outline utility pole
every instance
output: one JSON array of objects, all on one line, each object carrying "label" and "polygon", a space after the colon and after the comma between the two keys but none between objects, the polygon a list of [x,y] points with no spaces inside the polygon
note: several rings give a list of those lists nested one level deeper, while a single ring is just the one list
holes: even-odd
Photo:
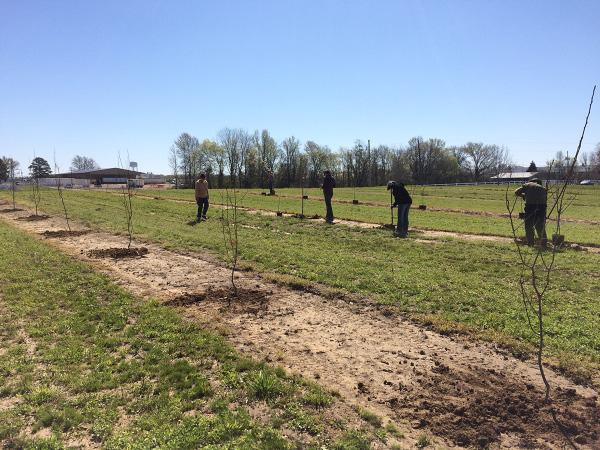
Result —
[{"label": "utility pole", "polygon": [[368,140],[368,162],[369,180],[369,187],[371,187],[372,175],[371,153],[370,150],[370,140]]}]

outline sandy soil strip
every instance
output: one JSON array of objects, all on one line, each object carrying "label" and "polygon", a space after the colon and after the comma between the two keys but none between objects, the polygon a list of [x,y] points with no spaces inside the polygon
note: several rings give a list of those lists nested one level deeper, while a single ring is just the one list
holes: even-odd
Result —
[{"label": "sandy soil strip", "polygon": [[[22,220],[30,211],[0,213],[0,219],[52,243],[65,252],[114,277],[116,282],[136,295],[157,298],[170,305],[181,308],[185,316],[222,331],[240,351],[274,363],[339,392],[348,401],[374,412],[385,422],[395,422],[407,436],[404,445],[413,445],[418,435],[425,432],[437,442],[437,448],[550,449],[575,448],[600,449],[600,412],[597,391],[574,384],[549,370],[547,375],[552,386],[552,406],[542,405],[543,385],[534,363],[519,361],[486,344],[440,335],[412,324],[390,309],[366,301],[358,303],[294,291],[265,282],[253,274],[235,273],[235,279],[240,291],[238,298],[232,298],[231,272],[208,254],[179,254],[167,251],[153,243],[135,242],[132,246],[148,248],[148,253],[141,257],[114,259],[93,259],[88,256],[89,250],[127,247],[126,238],[95,230],[84,234],[53,237],[51,233],[44,237],[43,232],[64,230],[64,220],[55,217],[33,221]],[[73,230],[86,230],[83,225],[74,223]]]}]

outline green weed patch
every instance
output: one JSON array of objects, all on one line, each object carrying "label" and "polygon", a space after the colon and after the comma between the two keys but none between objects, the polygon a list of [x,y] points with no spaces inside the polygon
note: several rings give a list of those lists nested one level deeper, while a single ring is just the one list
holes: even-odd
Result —
[{"label": "green weed patch", "polygon": [[[195,324],[184,321],[175,311],[155,301],[141,301],[131,296],[85,265],[74,262],[59,252],[0,222],[0,397],[3,407],[0,413],[0,446],[17,449],[63,449],[74,439],[108,449],[185,449],[206,448],[289,449],[334,446],[346,439],[327,415],[327,410],[335,401],[333,396],[317,386],[289,376],[281,369],[240,357],[219,337],[208,333]],[[251,415],[248,407],[259,403],[266,412],[260,419]],[[363,439],[370,440],[368,430],[355,432]],[[293,416],[287,409],[290,404],[296,405]],[[308,425],[299,427],[299,417]]]}]

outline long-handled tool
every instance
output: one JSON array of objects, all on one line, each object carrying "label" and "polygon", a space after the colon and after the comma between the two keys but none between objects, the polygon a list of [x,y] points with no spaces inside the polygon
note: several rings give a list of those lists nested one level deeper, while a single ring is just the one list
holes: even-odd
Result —
[{"label": "long-handled tool", "polygon": [[[394,212],[393,208],[390,208],[391,212],[391,220],[392,230],[394,227]],[[393,192],[391,189],[390,194],[390,205],[392,205],[393,204],[392,199]]]},{"label": "long-handled tool", "polygon": [[302,189],[301,193],[302,199],[302,203],[301,201],[302,207],[301,217],[303,220],[304,216],[304,183],[302,183]]}]

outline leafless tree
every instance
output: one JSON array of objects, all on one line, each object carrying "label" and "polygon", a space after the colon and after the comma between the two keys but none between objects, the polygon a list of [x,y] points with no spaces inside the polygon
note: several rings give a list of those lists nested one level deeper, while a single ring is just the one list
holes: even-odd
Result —
[{"label": "leafless tree", "polygon": [[224,150],[228,165],[231,186],[235,188],[236,182],[235,178],[239,171],[242,159],[241,152],[240,135],[237,129],[224,128],[218,132],[218,140],[220,147]]},{"label": "leafless tree", "polygon": [[[126,170],[123,166],[120,154],[119,152],[118,159],[119,166],[126,180],[126,182],[122,188],[122,196],[121,196],[123,208],[124,208],[127,227],[128,237],[128,249],[130,249],[133,237],[133,203],[132,201],[134,188],[128,179]],[[129,157],[127,162],[129,167]]]},{"label": "leafless tree", "polygon": [[[234,297],[237,297],[238,289],[235,280],[235,272],[237,267],[239,239],[238,232],[238,195],[235,189],[226,188],[221,203],[225,206],[221,210],[222,233],[227,259],[230,263],[231,275],[231,282],[234,293]],[[231,300],[227,301],[230,305]]]},{"label": "leafless tree", "polygon": [[[517,239],[516,232],[519,227],[515,225],[514,214],[516,207],[516,198],[510,195],[509,187],[507,187],[505,202],[509,215],[520,266],[520,277],[519,282],[521,298],[526,312],[529,326],[538,339],[537,360],[539,370],[546,388],[544,402],[549,400],[550,386],[545,375],[542,359],[544,346],[544,297],[551,284],[551,279],[559,245],[553,245],[550,251],[544,247],[542,239],[538,248],[531,250],[522,248]],[[594,86],[589,108],[577,150],[561,183],[552,188],[549,197],[551,206],[547,212],[547,219],[554,214],[556,231],[560,231],[560,218],[573,199],[566,196],[566,191],[570,181],[573,177],[574,170],[581,147],[592,106],[596,87]],[[546,189],[550,186],[546,182]]]},{"label": "leafless tree", "polygon": [[175,189],[179,188],[178,187],[178,173],[179,165],[178,167],[177,147],[173,145],[170,149],[169,154],[169,166],[174,176],[175,180]]},{"label": "leafless tree", "polygon": [[291,187],[296,185],[298,174],[298,167],[300,163],[300,141],[293,136],[292,137],[284,139],[282,143],[283,153],[283,160],[281,164],[284,175],[284,183],[285,187]]},{"label": "leafless tree", "polygon": [[13,203],[13,209],[16,209],[15,193],[16,189],[16,173],[20,163],[12,158],[8,157],[3,157],[2,160],[6,168],[8,178],[11,182],[12,197]]},{"label": "leafless tree", "polygon": [[72,159],[70,170],[73,171],[80,171],[89,170],[100,169],[100,167],[93,158],[77,155]]},{"label": "leafless tree", "polygon": [[484,175],[488,174],[491,170],[496,170],[507,160],[507,150],[503,147],[496,145],[485,145],[482,143],[469,142],[462,147],[462,151],[467,158],[469,164],[468,166],[474,181],[477,182],[482,181]]},{"label": "leafless tree", "polygon": [[199,141],[196,137],[192,136],[187,133],[183,133],[175,140],[174,144],[175,150],[178,157],[179,164],[183,177],[184,187],[189,187],[193,186],[194,181],[194,151],[200,146]]},{"label": "leafless tree", "polygon": [[[65,216],[65,218],[67,226],[69,232],[71,232],[67,210],[64,199],[63,194],[62,186],[61,182],[61,178],[58,176],[55,178],[57,190],[62,204]],[[54,163],[55,173],[58,174],[60,173],[60,170],[56,160],[56,154],[54,154]]]}]

